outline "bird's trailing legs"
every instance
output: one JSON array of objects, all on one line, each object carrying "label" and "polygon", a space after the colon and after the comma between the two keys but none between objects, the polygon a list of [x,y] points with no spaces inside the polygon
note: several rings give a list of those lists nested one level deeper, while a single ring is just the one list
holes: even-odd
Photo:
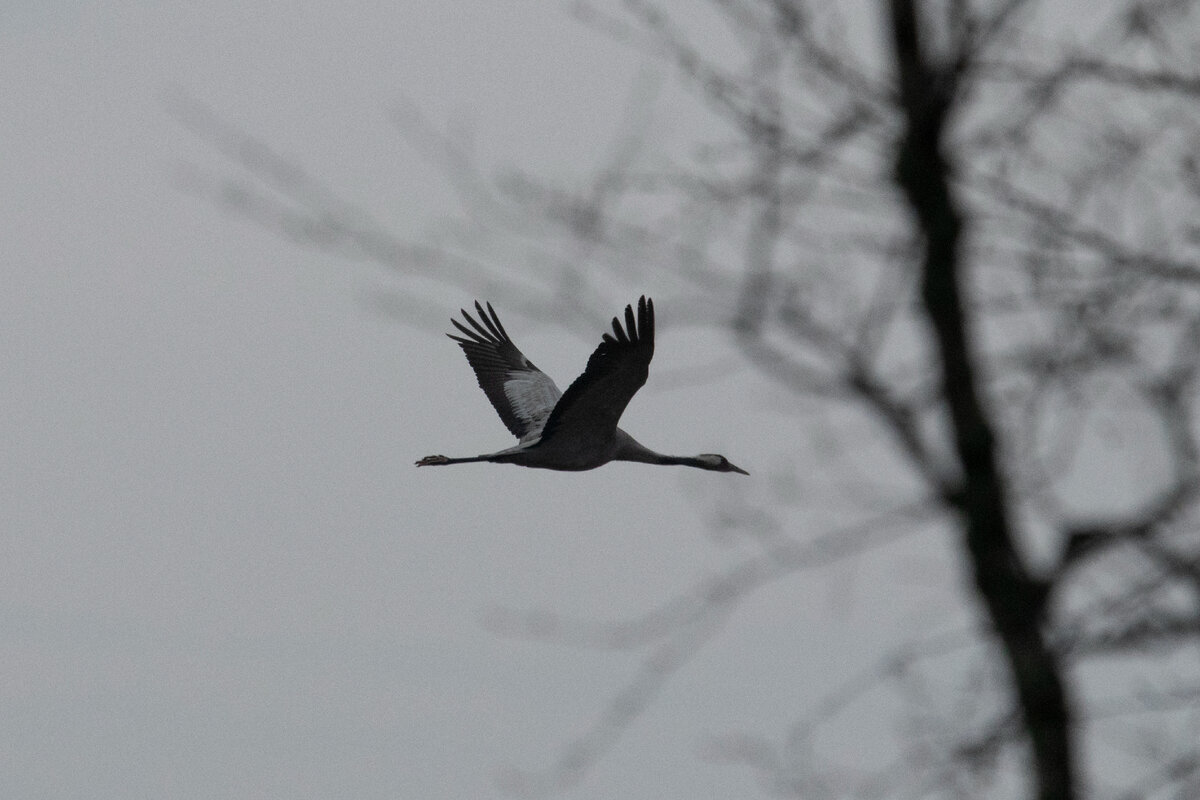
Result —
[{"label": "bird's trailing legs", "polygon": [[422,458],[414,464],[418,466],[444,465],[449,463],[450,459],[443,455],[432,455]]},{"label": "bird's trailing legs", "polygon": [[484,454],[486,455],[458,458],[450,458],[443,455],[433,455],[427,456],[416,462],[416,466],[428,466],[482,462],[495,460],[496,454]]}]

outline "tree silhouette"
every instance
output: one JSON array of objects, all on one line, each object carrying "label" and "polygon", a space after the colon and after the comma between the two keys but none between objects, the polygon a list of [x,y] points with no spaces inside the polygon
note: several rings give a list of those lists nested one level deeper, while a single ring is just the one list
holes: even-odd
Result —
[{"label": "tree silhouette", "polygon": [[[917,530],[949,524],[970,575],[980,623],[879,656],[795,725],[783,744],[744,734],[712,741],[707,754],[755,767],[769,790],[784,796],[884,796],[1190,797],[1200,794],[1200,552],[1196,407],[1200,326],[1200,14],[1189,0],[1118,0],[1072,11],[1030,0],[896,0],[853,7],[810,0],[712,0],[705,15],[648,0],[626,0],[616,8],[577,4],[581,20],[668,65],[710,116],[686,155],[653,153],[646,140],[665,73],[649,72],[635,88],[609,163],[578,191],[513,171],[495,182],[483,178],[464,137],[443,134],[409,107],[394,116],[407,138],[443,167],[485,233],[487,246],[400,243],[368,215],[345,209],[327,188],[190,101],[177,105],[178,117],[246,170],[241,179],[200,188],[288,238],[498,296],[520,311],[590,331],[610,309],[653,284],[702,319],[721,319],[746,362],[806,402],[858,409],[866,422],[840,433],[840,451],[875,448],[882,433],[904,477],[904,501],[824,530],[790,530],[785,506],[726,508],[722,525],[761,532],[763,551],[639,618],[612,622],[563,619],[551,613],[495,612],[492,627],[511,634],[644,653],[643,666],[602,716],[545,774],[512,773],[509,788],[532,795],[574,783],[742,600],[764,585],[859,553]],[[863,767],[851,778],[819,763],[804,743],[858,698],[884,685],[919,708],[919,731],[901,770]],[[1103,762],[1113,748],[1135,751],[1138,773],[1114,777]],[[716,50],[697,44],[716,26],[737,45]],[[949,699],[977,699],[966,719]],[[928,662],[952,652],[958,661],[933,668]]]}]

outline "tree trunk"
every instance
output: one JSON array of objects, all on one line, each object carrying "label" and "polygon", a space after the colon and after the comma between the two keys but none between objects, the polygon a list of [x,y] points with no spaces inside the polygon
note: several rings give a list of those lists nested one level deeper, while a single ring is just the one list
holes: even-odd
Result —
[{"label": "tree trunk", "polygon": [[966,549],[973,565],[975,582],[1008,661],[1031,748],[1039,800],[1071,800],[1076,792],[1070,736],[1070,718],[1058,658],[1048,645],[1041,625],[1045,592],[1041,584],[1030,577],[1015,547],[1009,514],[1005,479],[999,468],[992,426],[978,396],[976,372],[961,295],[960,242],[964,222],[950,187],[950,166],[942,155],[941,140],[955,92],[953,69],[932,66],[922,51],[914,0],[891,0],[891,23],[905,126],[896,155],[896,178],[912,208],[924,242],[921,296],[935,335],[942,372],[942,396],[950,414],[955,446],[962,467],[963,484],[949,496],[962,515]]}]

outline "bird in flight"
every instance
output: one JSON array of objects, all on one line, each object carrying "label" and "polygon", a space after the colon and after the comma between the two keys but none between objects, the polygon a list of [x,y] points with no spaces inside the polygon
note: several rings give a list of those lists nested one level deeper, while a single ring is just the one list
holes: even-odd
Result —
[{"label": "bird in flight", "polygon": [[654,306],[644,295],[638,300],[636,320],[632,304],[626,308],[624,325],[614,316],[611,334],[606,333],[581,374],[563,394],[549,377],[530,362],[512,342],[489,302],[486,308],[475,302],[479,322],[463,309],[462,314],[469,327],[452,318],[453,325],[462,335],[446,334],[460,345],[482,388],[508,429],[520,440],[516,446],[488,454],[460,458],[432,455],[415,462],[417,467],[477,462],[508,463],[531,467],[570,471],[590,470],[612,461],[689,466],[713,471],[749,474],[720,455],[675,456],[660,454],[645,447],[616,425],[632,397],[646,382],[654,348]]}]

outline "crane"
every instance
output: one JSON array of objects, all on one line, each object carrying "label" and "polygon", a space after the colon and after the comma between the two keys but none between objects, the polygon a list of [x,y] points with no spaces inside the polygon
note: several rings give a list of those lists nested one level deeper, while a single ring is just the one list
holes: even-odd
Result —
[{"label": "crane", "polygon": [[479,462],[507,463],[530,467],[569,471],[589,470],[615,460],[664,465],[680,465],[721,472],[748,474],[721,455],[673,456],[652,452],[616,425],[633,395],[645,384],[654,349],[654,303],[643,295],[638,301],[636,320],[632,305],[626,306],[624,327],[616,316],[612,321],[613,334],[606,334],[587,362],[584,372],[563,392],[514,345],[489,302],[485,308],[476,300],[477,321],[465,310],[460,310],[469,328],[455,319],[450,320],[461,335],[446,334],[460,345],[483,390],[504,423],[520,442],[516,446],[483,455],[459,458],[431,455],[416,462],[417,467]]}]

